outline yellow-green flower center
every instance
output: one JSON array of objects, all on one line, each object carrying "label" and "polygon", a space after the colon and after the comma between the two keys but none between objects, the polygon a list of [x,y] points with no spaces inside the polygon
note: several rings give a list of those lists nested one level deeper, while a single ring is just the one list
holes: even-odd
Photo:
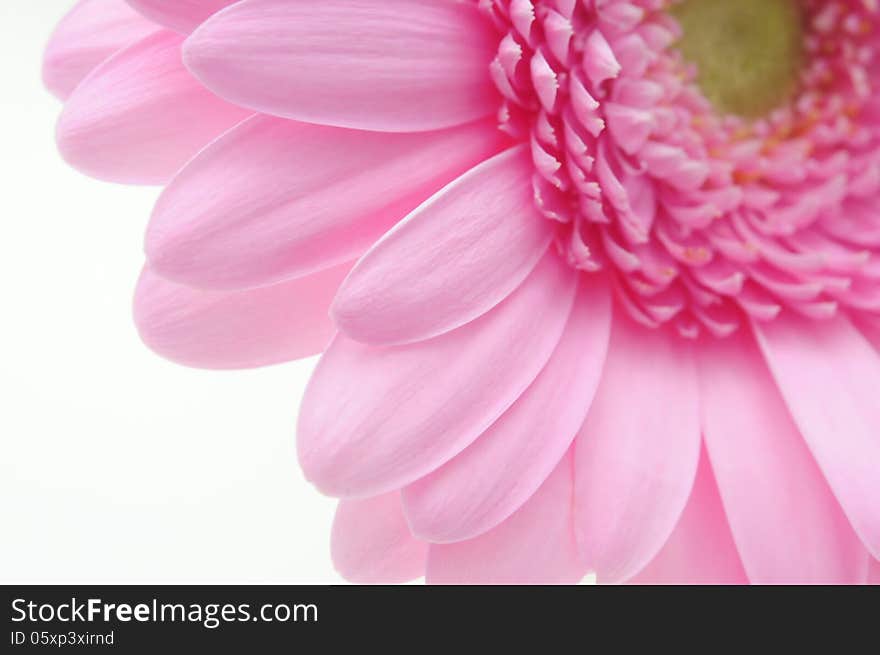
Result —
[{"label": "yellow-green flower center", "polygon": [[757,118],[785,103],[797,91],[799,73],[804,59],[804,18],[800,0],[683,0],[672,8],[672,13],[681,24],[684,34],[678,45],[685,58],[698,66],[698,85],[718,111],[748,118]]}]

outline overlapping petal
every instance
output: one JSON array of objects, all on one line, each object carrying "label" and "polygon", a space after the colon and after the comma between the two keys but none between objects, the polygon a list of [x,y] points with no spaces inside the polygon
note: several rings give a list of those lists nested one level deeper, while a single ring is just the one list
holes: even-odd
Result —
[{"label": "overlapping petal", "polygon": [[145,268],[137,287],[134,311],[135,321],[143,341],[157,353],[178,363],[199,368],[230,369],[258,367],[320,354],[336,333],[328,313],[330,303],[340,283],[352,266],[348,263],[307,276],[265,287],[239,291],[222,291],[200,290],[171,282]]},{"label": "overlapping petal", "polygon": [[150,20],[174,30],[184,33],[190,32],[212,15],[238,0],[125,0],[135,9]]},{"label": "overlapping petal", "polygon": [[672,534],[656,557],[631,582],[635,584],[648,584],[741,585],[749,582],[734,543],[711,467],[704,451],[701,457],[693,489],[685,509]]},{"label": "overlapping petal", "polygon": [[737,547],[750,580],[760,584],[814,583],[819,584],[856,584],[864,581],[867,552],[853,531],[794,424],[757,348],[748,334],[725,340],[706,340],[699,349],[701,387],[700,396],[706,445]]},{"label": "overlapping petal", "polygon": [[564,458],[536,493],[511,517],[492,530],[474,539],[458,543],[429,546],[426,581],[432,584],[575,584],[583,578],[587,570],[577,551],[572,526],[572,459],[570,455]]},{"label": "overlapping petal", "polygon": [[501,154],[470,171],[415,211],[380,240],[358,263],[340,290],[332,311],[334,321],[347,336],[362,342],[389,345],[423,340],[449,331],[485,313],[515,289],[535,266],[549,244],[552,235],[532,203],[529,188],[531,172],[527,151],[520,147]]},{"label": "overlapping petal", "polygon": [[699,404],[696,372],[691,344],[670,331],[644,329],[619,313],[615,316],[608,356],[600,385],[586,420],[575,442],[575,526],[579,543],[589,565],[597,574],[600,582],[623,582],[639,572],[654,557],[670,536],[690,496],[700,452]]},{"label": "overlapping petal", "polygon": [[55,95],[61,99],[66,99],[78,84],[102,62],[116,52],[156,31],[156,25],[144,19],[121,0],[80,0],[56,27],[45,49],[42,72],[44,84]]},{"label": "overlapping petal", "polygon": [[339,503],[334,520],[331,538],[331,555],[337,571],[350,581],[362,584],[391,584],[405,582],[424,576],[428,545],[412,537],[401,509],[400,495],[396,491],[379,496],[358,500],[344,500]]},{"label": "overlapping petal", "polygon": [[185,70],[180,59],[181,37],[173,32],[159,31],[122,50],[95,69],[76,89],[66,103],[57,128],[58,147],[67,161],[80,171],[103,180],[132,184],[164,184],[201,148],[231,127],[250,115],[249,111],[222,101],[204,88]]},{"label": "overlapping petal", "polygon": [[200,153],[167,187],[156,205],[146,238],[146,252],[151,265],[165,277],[194,286],[231,289],[265,285],[319,270],[359,257],[377,238],[447,183],[503,148],[503,137],[488,120],[432,133],[391,135],[316,126],[259,115],[237,126]]},{"label": "overlapping petal", "polygon": [[377,495],[403,486],[431,472],[467,447],[510,407],[541,371],[558,343],[574,301],[577,277],[553,254],[548,254],[522,285],[500,305],[476,321],[435,339],[406,346],[379,348],[360,344],[339,335],[323,356],[306,391],[298,427],[298,457],[307,477],[323,492],[342,497]]},{"label": "overlapping petal", "polygon": [[874,557],[880,555],[880,424],[880,404],[877,400],[877,391],[880,387],[880,355],[845,317],[819,322],[787,315],[769,323],[755,326],[757,338],[775,380],[797,426],[853,527]]},{"label": "overlapping petal", "polygon": [[611,321],[610,295],[604,280],[593,280],[580,290],[573,310],[561,339],[549,361],[536,379],[511,408],[473,444],[441,468],[405,489],[403,495],[405,511],[415,535],[435,543],[461,541],[486,532],[511,515],[538,489],[568,449],[585,417],[599,381],[608,345]]},{"label": "overlapping petal", "polygon": [[496,113],[498,96],[487,82],[487,71],[498,43],[491,25],[474,4],[443,0],[322,0],[318,2],[290,2],[286,0],[244,0],[204,23],[190,38],[185,49],[186,65],[212,90],[231,101],[258,111],[307,122],[353,128],[399,132],[440,129],[468,122]]}]

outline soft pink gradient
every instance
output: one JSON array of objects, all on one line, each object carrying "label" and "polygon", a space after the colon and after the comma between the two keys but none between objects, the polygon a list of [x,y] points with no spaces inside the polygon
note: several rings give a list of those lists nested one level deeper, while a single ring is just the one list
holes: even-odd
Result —
[{"label": "soft pink gradient", "polygon": [[146,252],[151,264],[164,276],[192,286],[230,290],[265,285],[312,273],[358,257],[380,236],[433,193],[503,147],[501,137],[484,121],[435,132],[392,135],[311,125],[259,115],[234,127],[199,153],[165,189],[157,203],[146,236]]},{"label": "soft pink gradient", "polygon": [[323,353],[300,409],[297,443],[302,469],[321,491],[341,498],[332,535],[332,558],[341,574],[358,583],[400,582],[424,576],[431,583],[575,583],[592,571],[601,583],[880,583],[880,76],[876,65],[880,6],[860,0],[802,0],[812,27],[800,96],[756,123],[716,114],[673,49],[679,27],[658,0],[82,0],[59,26],[47,47],[43,79],[66,102],[58,127],[59,148],[73,167],[110,182],[165,185],[146,233],[147,262],[135,297],[135,320],[145,343],[169,360],[204,368],[247,368]]},{"label": "soft pink gradient", "polygon": [[[145,17],[156,23],[185,34],[189,33],[210,16],[229,5],[233,4],[238,0],[126,0],[127,3]],[[118,4],[118,0],[112,0]]]},{"label": "soft pink gradient", "polygon": [[249,0],[236,4],[197,29],[184,48],[184,59],[193,74],[223,97],[255,110],[301,121],[359,129],[404,132],[441,129],[489,116],[497,110],[494,90],[486,82],[486,71],[497,43],[491,31],[486,31],[483,17],[472,3],[425,0],[322,0],[318,2],[288,2],[284,0]]},{"label": "soft pink gradient", "polygon": [[84,172],[110,181],[131,184],[162,184],[169,181],[195,152],[249,115],[248,111],[220,99],[197,83],[180,62],[181,36],[167,31],[158,31],[113,55],[94,70],[79,84],[67,100],[57,127],[58,147],[67,161]]}]

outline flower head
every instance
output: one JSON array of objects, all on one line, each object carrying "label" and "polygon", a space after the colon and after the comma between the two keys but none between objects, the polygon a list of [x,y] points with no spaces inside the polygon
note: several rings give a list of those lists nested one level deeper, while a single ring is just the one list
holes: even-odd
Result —
[{"label": "flower head", "polygon": [[[144,339],[160,353],[187,364],[227,368],[277,363],[326,348],[305,397],[297,429],[301,465],[320,490],[342,498],[334,531],[334,557],[341,572],[358,581],[394,581],[424,575],[431,581],[574,582],[592,569],[603,581],[724,582],[865,582],[880,553],[880,115],[880,2],[866,0],[245,0],[130,0],[143,15],[187,36],[156,27],[94,69],[73,91],[58,128],[62,150],[74,166],[114,181],[168,182],[147,231],[147,269],[139,287],[135,313]],[[99,29],[102,44],[117,44],[146,25],[116,1],[104,0],[125,20]],[[49,52],[76,51],[79,30],[62,31]],[[86,0],[66,23],[95,25]],[[73,80],[50,55],[47,79]]]}]

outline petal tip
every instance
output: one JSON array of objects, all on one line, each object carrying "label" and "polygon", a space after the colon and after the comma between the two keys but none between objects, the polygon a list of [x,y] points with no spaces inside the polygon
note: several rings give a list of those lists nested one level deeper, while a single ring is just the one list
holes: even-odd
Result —
[{"label": "petal tip", "polygon": [[64,67],[64,60],[55,50],[50,43],[44,52],[41,68],[41,77],[44,88],[60,101],[65,101],[73,90],[73,87],[69,76],[65,74]]},{"label": "petal tip", "polygon": [[477,535],[467,533],[465,521],[459,520],[450,520],[448,513],[444,511],[442,499],[434,498],[430,493],[430,488],[417,482],[403,489],[401,493],[403,512],[410,530],[414,537],[425,542],[436,544],[446,544],[465,540]]}]

